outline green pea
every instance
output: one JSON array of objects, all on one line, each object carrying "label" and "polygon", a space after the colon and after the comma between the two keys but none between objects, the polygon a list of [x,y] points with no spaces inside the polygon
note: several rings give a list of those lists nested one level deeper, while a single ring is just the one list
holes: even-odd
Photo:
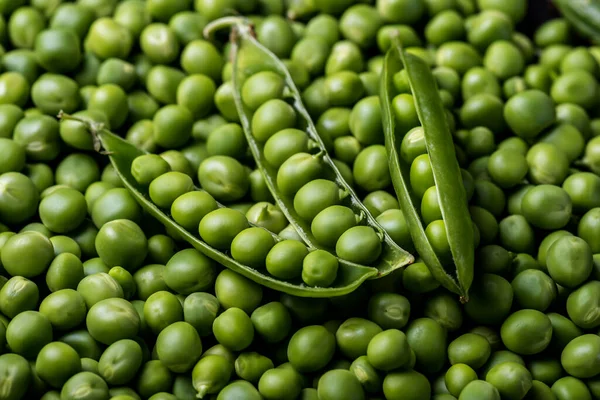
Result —
[{"label": "green pea", "polygon": [[242,310],[235,307],[231,307],[226,310],[217,317],[213,324],[213,333],[219,343],[234,351],[240,351],[246,348],[251,344],[254,337],[254,329],[249,316]]},{"label": "green pea", "polygon": [[108,274],[111,268],[103,261],[98,257],[97,257],[87,260],[83,264],[83,272],[85,276],[94,275],[94,274],[103,273]]},{"label": "green pea", "polygon": [[264,268],[267,255],[275,243],[272,235],[265,229],[257,227],[251,227],[243,230],[236,235],[231,244],[231,253],[233,258],[241,263],[257,269]]},{"label": "green pea", "polygon": [[277,233],[281,231],[288,223],[286,218],[282,211],[274,204],[267,202],[258,202],[249,208],[246,214],[246,216],[251,224],[261,227],[271,232]]},{"label": "green pea", "polygon": [[461,15],[454,10],[443,10],[430,19],[425,28],[425,37],[429,43],[438,46],[447,42],[461,40],[465,35],[464,21]]},{"label": "green pea", "polygon": [[556,18],[545,22],[535,31],[534,38],[535,44],[540,47],[546,47],[553,44],[568,43],[570,42],[571,29],[566,20],[561,18]]},{"label": "green pea", "polygon": [[184,318],[183,306],[176,296],[169,292],[165,291],[157,291],[149,296],[144,305],[143,310],[144,318],[151,330],[156,334],[160,333],[164,329],[171,324],[183,320]]},{"label": "green pea", "polygon": [[534,242],[534,230],[524,216],[520,215],[511,215],[501,220],[499,224],[499,231],[500,241],[503,246],[510,251],[529,253],[533,250]]},{"label": "green pea", "polygon": [[174,171],[170,171],[158,176],[151,181],[149,187],[149,192],[151,200],[158,206],[164,208],[171,208],[176,199],[186,193],[193,191],[193,181],[189,176],[183,173]]},{"label": "green pea", "polygon": [[546,263],[549,274],[556,283],[564,287],[570,288],[574,288],[585,282],[592,272],[593,266],[593,256],[591,248],[585,240],[576,236],[563,236],[555,240],[548,248],[546,256]]},{"label": "green pea", "polygon": [[255,331],[259,335],[268,343],[277,343],[282,341],[288,334],[291,328],[291,317],[289,312],[285,306],[279,302],[271,302],[255,309],[251,314],[251,318]]},{"label": "green pea", "polygon": [[198,229],[200,221],[209,213],[217,209],[217,204],[213,197],[206,192],[196,191],[192,191],[183,194],[176,198],[171,207],[171,215],[175,221],[187,230],[191,232],[195,232]]},{"label": "green pea", "polygon": [[[522,92],[510,98],[507,102],[504,109],[504,117],[509,126],[517,135],[526,139],[534,138],[544,129],[554,122],[555,116],[555,110],[552,100],[547,94],[541,91],[533,89]],[[536,117],[535,119],[530,118],[534,109]]]},{"label": "green pea", "polygon": [[453,69],[461,75],[463,75],[471,68],[482,64],[482,59],[475,48],[471,45],[467,43],[456,41],[450,41],[443,44],[437,49],[436,56],[436,64],[439,66],[448,67]]},{"label": "green pea", "polygon": [[133,274],[133,278],[136,283],[137,293],[138,298],[143,301],[147,300],[150,295],[159,291],[168,290],[167,286],[162,275],[165,267],[159,264],[149,264],[139,269]]},{"label": "green pea", "polygon": [[334,247],[341,235],[349,229],[356,226],[358,218],[350,208],[344,206],[334,205],[324,209],[316,215],[312,222],[311,227],[312,234],[316,238],[318,242],[330,247]]},{"label": "green pea", "polygon": [[552,393],[558,398],[575,398],[585,400],[591,400],[592,398],[590,393],[584,382],[576,378],[569,376],[560,379],[555,382],[551,387]]},{"label": "green pea", "polygon": [[216,355],[210,355],[204,357],[197,363],[192,372],[192,379],[194,387],[198,394],[201,395],[212,394],[217,393],[227,385],[233,371],[233,364],[229,362],[226,358]]},{"label": "green pea", "polygon": [[136,389],[142,398],[149,398],[155,394],[162,392],[166,392],[171,390],[173,382],[173,376],[169,369],[159,360],[151,360],[142,365],[137,378]]},{"label": "green pea", "polygon": [[172,371],[178,373],[183,373],[192,369],[200,357],[202,350],[202,346],[200,338],[195,328],[187,322],[180,321],[172,324],[161,331],[157,338],[156,346],[159,360],[164,364]]},{"label": "green pea", "polygon": [[35,309],[39,300],[39,290],[33,282],[25,278],[18,276],[14,276],[5,282],[0,291],[0,310],[6,317],[13,318],[21,312]]},{"label": "green pea", "polygon": [[225,309],[233,307],[239,308],[243,310],[248,314],[252,313],[260,304],[263,294],[262,287],[242,276],[232,271],[225,269],[217,277],[215,284],[215,294],[221,305]]},{"label": "green pea", "polygon": [[524,366],[517,363],[510,362],[506,362],[495,366],[486,374],[486,381],[494,385],[503,397],[512,399],[523,398],[532,386],[532,378],[531,374]]},{"label": "green pea", "polygon": [[141,185],[148,185],[156,178],[170,171],[170,166],[164,159],[157,155],[153,154],[147,154],[136,157],[131,164],[131,173],[134,178]]},{"label": "green pea", "polygon": [[353,170],[354,180],[359,187],[369,192],[384,189],[390,185],[391,181],[389,169],[387,162],[387,154],[384,145],[372,145],[365,148],[358,154],[354,163]]},{"label": "green pea", "polygon": [[527,192],[522,198],[521,207],[522,212],[526,219],[533,225],[539,228],[556,230],[564,227],[569,221],[572,211],[572,201],[568,194],[564,189],[551,185],[537,185]]},{"label": "green pea", "polygon": [[282,368],[275,368],[265,371],[262,375],[258,383],[259,392],[266,398],[278,398],[282,392],[292,397],[297,397],[300,393],[302,389],[301,383],[298,377],[298,373],[292,369]]},{"label": "green pea", "polygon": [[595,328],[600,325],[598,319],[595,314],[597,311],[596,300],[597,302],[597,295],[594,291],[598,289],[598,281],[591,281],[586,283],[570,294],[567,299],[567,312],[570,319],[579,327],[586,329]]},{"label": "green pea", "polygon": [[102,354],[98,363],[98,372],[106,382],[112,385],[123,385],[131,382],[142,365],[143,357],[142,349],[136,341],[129,339],[123,339],[110,344]]},{"label": "green pea", "polygon": [[128,115],[128,119],[133,123],[144,120],[151,120],[159,109],[159,103],[147,93],[139,89],[128,94],[128,106],[129,110]]},{"label": "green pea", "polygon": [[335,336],[324,327],[319,325],[310,325],[299,329],[291,338],[288,344],[287,351],[287,356],[292,366],[300,372],[313,372],[319,370],[329,363],[333,357],[335,349]]},{"label": "green pea", "polygon": [[466,100],[460,110],[460,120],[465,127],[470,129],[483,127],[495,133],[499,133],[503,131],[505,127],[505,117],[503,117],[503,110],[504,104],[499,98],[491,94],[485,93],[478,93]]},{"label": "green pea", "polygon": [[463,99],[467,100],[472,97],[478,94],[485,93],[499,97],[500,97],[501,91],[500,85],[495,75],[490,71],[482,67],[475,67],[468,70],[463,77],[461,84],[461,90]]},{"label": "green pea", "polygon": [[433,277],[427,266],[421,262],[416,262],[406,267],[402,277],[402,282],[405,289],[414,293],[424,293],[432,291],[439,287],[439,283]]},{"label": "green pea", "polygon": [[[2,247],[1,262],[5,270],[12,276],[22,276],[28,278],[40,275],[46,271],[54,257],[54,252],[52,244],[48,238],[36,231],[20,233],[9,238]],[[29,258],[25,260],[22,256],[24,254],[29,254]]]},{"label": "green pea", "polygon": [[407,365],[410,358],[410,349],[407,336],[401,331],[394,329],[389,329],[381,332],[374,336],[369,343],[367,349],[367,357],[369,362],[376,368],[385,371],[389,371]]},{"label": "green pea", "polygon": [[521,271],[512,281],[513,290],[516,301],[520,304],[522,308],[538,310],[544,312],[552,303],[557,295],[557,290],[556,285],[552,279],[542,271],[532,269]]},{"label": "green pea", "polygon": [[161,65],[157,65],[150,68],[145,79],[146,86],[148,93],[161,103],[174,105],[173,104],[177,103],[177,89],[182,81],[185,79],[185,74],[181,71],[174,68]]},{"label": "green pea", "polygon": [[449,245],[445,223],[443,220],[435,220],[429,223],[425,229],[425,233],[433,248],[437,255],[444,260],[450,259],[451,255],[451,250]]},{"label": "green pea", "polygon": [[199,232],[202,239],[212,246],[222,250],[229,249],[233,240],[237,234],[248,227],[248,220],[241,212],[225,208],[221,208],[210,212],[201,219],[199,227]]},{"label": "green pea", "polygon": [[[96,249],[100,257],[109,267],[120,266],[131,272],[133,272],[140,267],[148,252],[147,238],[141,228],[135,222],[124,219],[117,219],[104,224],[99,230],[95,240]],[[114,250],[119,248],[119,252]]]},{"label": "green pea", "polygon": [[60,330],[66,330],[74,328],[82,323],[85,319],[87,308],[83,297],[76,291],[72,289],[63,289],[54,292],[46,297],[41,303],[39,308],[39,312],[48,318],[54,328]]},{"label": "green pea", "polygon": [[557,103],[572,103],[580,106],[585,109],[589,109],[595,105],[597,100],[596,91],[598,85],[593,75],[584,70],[573,70],[564,73],[557,78],[553,83],[550,90],[550,94],[553,100]]},{"label": "green pea", "polygon": [[528,309],[523,309],[514,313],[505,320],[501,328],[501,335],[503,343],[508,349],[517,353],[527,355],[540,353],[549,345],[552,333],[552,326],[548,317],[539,311]]},{"label": "green pea", "polygon": [[98,87],[92,94],[88,102],[88,110],[96,110],[105,114],[108,119],[111,128],[116,129],[123,125],[127,117],[128,111],[127,96],[124,90],[119,86],[112,83],[108,83]]},{"label": "green pea", "polygon": [[245,352],[247,353],[242,353],[235,359],[235,370],[237,375],[246,381],[257,384],[263,375],[269,370],[274,368],[273,362],[268,358],[256,352]]},{"label": "green pea", "polygon": [[34,115],[25,117],[18,122],[14,128],[13,135],[13,140],[17,143],[24,147],[28,159],[36,161],[49,161],[54,159],[58,156],[59,150],[59,124],[54,118],[44,115]]},{"label": "green pea", "polygon": [[451,394],[458,396],[467,385],[471,382],[477,380],[477,373],[468,365],[459,363],[451,366],[446,372],[444,378],[446,386]]},{"label": "green pea", "polygon": [[306,133],[297,129],[285,129],[276,133],[267,140],[264,147],[265,158],[269,164],[276,168],[278,168],[288,159],[297,153],[309,151],[309,140]]},{"label": "green pea", "polygon": [[448,356],[452,365],[457,364],[465,364],[475,369],[479,368],[486,363],[491,353],[491,348],[487,339],[474,333],[467,333],[460,336],[449,344],[448,349]]},{"label": "green pea", "polygon": [[302,263],[302,274],[301,274],[303,282],[310,286],[321,287],[327,287],[333,284],[337,276],[339,264],[337,258],[330,253],[324,250],[314,250],[305,256]]},{"label": "green pea", "polygon": [[[373,228],[365,226],[355,226],[345,231],[340,237],[336,243],[336,254],[341,258],[364,265],[368,265],[378,259],[381,253],[381,239]],[[357,251],[360,247],[361,251]]]},{"label": "green pea", "polygon": [[216,278],[217,272],[215,264],[207,257],[195,249],[186,249],[175,253],[167,263],[163,272],[163,278],[168,287],[178,293],[186,295],[203,291],[212,286]]},{"label": "green pea", "polygon": [[440,323],[430,318],[419,318],[411,322],[406,330],[406,336],[411,350],[415,353],[416,359],[415,368],[426,373],[436,373],[440,371],[445,363],[446,355],[446,332]]},{"label": "green pea", "polygon": [[426,190],[435,185],[432,168],[428,154],[423,154],[416,157],[412,163],[410,169],[410,181],[412,189],[419,198],[423,197]]},{"label": "green pea", "polygon": [[183,308],[185,321],[193,326],[201,337],[208,336],[211,332],[213,322],[216,317],[220,307],[219,302],[215,296],[208,293],[200,292],[196,292],[187,296],[184,302]]},{"label": "green pea", "polygon": [[508,188],[513,187],[521,183],[526,176],[528,171],[528,165],[524,154],[513,152],[512,149],[499,149],[491,154],[488,160],[488,172],[495,183],[504,188]]},{"label": "green pea", "polygon": [[504,80],[517,75],[521,73],[525,66],[525,62],[524,57],[519,48],[514,44],[506,40],[499,40],[490,44],[486,51],[483,59],[483,63],[485,67],[496,75],[499,79]]},{"label": "green pea", "polygon": [[[471,202],[475,205],[485,209],[491,213],[496,217],[499,217],[502,213],[506,204],[505,196],[502,190],[495,184],[487,180],[477,179],[474,183],[474,194]],[[489,158],[488,163],[489,165]]]},{"label": "green pea", "polygon": [[306,246],[300,241],[287,239],[277,243],[273,246],[267,255],[265,262],[266,268],[269,273],[274,276],[281,279],[292,279],[301,276],[303,261],[308,253]]}]

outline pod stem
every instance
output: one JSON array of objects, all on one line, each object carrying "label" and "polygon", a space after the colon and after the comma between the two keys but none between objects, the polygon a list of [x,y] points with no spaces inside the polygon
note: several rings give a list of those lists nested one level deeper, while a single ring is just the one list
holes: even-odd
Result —
[{"label": "pod stem", "polygon": [[100,133],[105,127],[104,123],[93,121],[89,121],[66,113],[61,109],[57,115],[58,120],[69,120],[78,122],[82,123],[91,134],[92,135],[94,150],[99,153],[103,155],[109,155],[113,153],[103,150],[102,149],[102,142],[100,138]]},{"label": "pod stem", "polygon": [[240,16],[228,16],[210,22],[203,30],[203,36],[208,40],[213,38],[215,32],[221,29],[233,27],[231,34],[231,40],[233,41],[237,39],[237,35],[247,35],[255,37],[254,26],[248,19]]}]

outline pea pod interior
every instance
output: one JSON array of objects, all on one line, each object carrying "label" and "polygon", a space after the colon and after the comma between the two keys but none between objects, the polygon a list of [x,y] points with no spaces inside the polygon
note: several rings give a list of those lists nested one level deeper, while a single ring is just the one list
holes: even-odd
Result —
[{"label": "pea pod interior", "polygon": [[[263,173],[265,180],[279,207],[309,247],[333,251],[332,247],[319,242],[311,231],[310,221],[302,217],[290,193],[283,193],[277,178],[279,172],[265,158],[264,146],[257,138],[252,126],[252,112],[242,100],[242,88],[245,81],[255,73],[263,71],[272,71],[283,77],[289,100],[310,142],[313,157],[321,159],[322,177],[331,182],[335,182],[340,190],[341,204],[351,209],[356,215],[360,225],[371,228],[380,236],[381,253],[374,259],[359,263],[374,266],[378,271],[378,277],[384,276],[395,270],[413,262],[415,258],[397,245],[383,229],[359,199],[353,189],[345,180],[328,153],[328,148],[331,144],[318,134],[309,114],[304,107],[300,94],[284,64],[272,53],[253,38],[251,27],[243,22],[234,23],[232,36],[233,84],[236,107],[252,153],[257,165]],[[314,183],[313,179],[303,187]]]},{"label": "pea pod interior", "polygon": [[[102,130],[95,132],[116,171],[125,186],[148,213],[173,231],[199,251],[218,262],[222,265],[264,286],[286,293],[302,297],[331,297],[343,295],[351,292],[367,279],[377,275],[377,269],[340,261],[336,279],[330,287],[309,287],[297,281],[286,281],[277,279],[264,272],[249,267],[238,262],[227,254],[212,247],[200,239],[197,233],[189,232],[177,223],[150,200],[147,190],[136,182],[131,173],[131,164],[135,158],[146,153],[107,130]],[[282,240],[272,234],[276,241]]]}]

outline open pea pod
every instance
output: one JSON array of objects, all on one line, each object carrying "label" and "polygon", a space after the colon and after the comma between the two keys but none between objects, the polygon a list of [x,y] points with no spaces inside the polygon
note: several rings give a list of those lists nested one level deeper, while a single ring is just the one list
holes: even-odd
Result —
[{"label": "open pea pod", "polygon": [[[474,268],[474,234],[461,174],[455,152],[452,136],[447,122],[445,110],[437,89],[435,80],[427,64],[417,56],[404,51],[397,41],[386,54],[381,80],[381,99],[386,148],[388,153],[392,180],[399,202],[409,226],[415,247],[436,280],[447,289],[461,296],[461,301],[468,302],[468,292],[473,280]],[[426,147],[429,157],[441,212],[452,256],[451,265],[443,262],[435,251],[427,236],[419,210],[415,205],[418,200],[410,184],[410,166],[400,155],[400,146],[405,132],[398,132],[396,128],[398,124],[391,105],[394,95],[393,76],[402,69],[406,71],[419,119],[423,128]]]},{"label": "open pea pod", "polygon": [[[322,298],[339,296],[350,293],[361,285],[365,280],[377,275],[377,269],[344,262],[340,262],[336,280],[331,286],[325,288],[308,286],[299,281],[286,281],[278,279],[238,262],[227,254],[212,247],[200,239],[199,235],[188,231],[172,219],[168,214],[152,203],[149,196],[148,189],[138,184],[131,174],[131,164],[135,158],[146,153],[113,133],[99,126],[79,120],[88,127],[94,137],[97,149],[103,148],[124,185],[144,209],[166,227],[175,232],[183,239],[203,254],[224,266],[266,287],[300,297]],[[276,235],[271,233],[276,241],[283,240]],[[74,118],[63,115],[62,118]]]},{"label": "open pea pod", "polygon": [[303,104],[300,93],[284,63],[275,55],[255,39],[251,25],[239,18],[223,18],[208,26],[204,33],[208,37],[213,29],[231,25],[231,53],[233,68],[232,80],[234,101],[252,154],[257,165],[264,177],[265,181],[277,204],[288,220],[309,247],[333,252],[333,249],[324,246],[317,241],[311,231],[310,223],[300,217],[294,208],[293,196],[283,194],[277,184],[277,170],[265,160],[264,145],[255,140],[251,127],[251,112],[242,101],[241,94],[242,86],[246,79],[255,73],[263,71],[272,71],[282,76],[285,82],[286,93],[310,142],[311,151],[321,158],[326,176],[337,184],[343,194],[343,204],[351,209],[360,218],[360,224],[372,227],[381,239],[381,253],[375,262],[369,265],[379,270],[375,278],[384,276],[415,261],[414,257],[395,243],[362,203],[351,186],[346,181],[328,153],[331,144],[328,139],[319,135],[312,120]]}]

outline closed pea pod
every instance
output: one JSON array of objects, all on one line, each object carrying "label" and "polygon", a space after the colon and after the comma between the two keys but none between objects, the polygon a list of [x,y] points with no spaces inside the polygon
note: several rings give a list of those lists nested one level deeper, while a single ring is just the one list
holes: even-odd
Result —
[{"label": "closed pea pod", "polygon": [[[386,57],[382,79],[382,108],[384,119],[384,128],[392,182],[398,196],[400,206],[407,220],[416,249],[428,266],[433,276],[448,289],[460,295],[463,302],[468,300],[468,291],[473,279],[474,249],[473,230],[461,174],[455,154],[451,136],[446,119],[438,117],[444,114],[443,106],[435,85],[435,80],[424,62],[413,55],[407,53],[397,44],[389,50]],[[419,156],[409,165],[400,155],[400,143],[397,143],[396,128],[398,122],[391,108],[392,76],[403,68],[407,71],[408,78],[413,94],[418,115],[422,123],[426,148],[434,184],[438,192],[438,200],[449,248],[455,267],[454,271],[448,272],[436,252],[426,232],[424,224],[414,202],[415,196],[413,167]],[[421,189],[423,194],[427,188]],[[421,177],[419,185],[423,182]]]}]

